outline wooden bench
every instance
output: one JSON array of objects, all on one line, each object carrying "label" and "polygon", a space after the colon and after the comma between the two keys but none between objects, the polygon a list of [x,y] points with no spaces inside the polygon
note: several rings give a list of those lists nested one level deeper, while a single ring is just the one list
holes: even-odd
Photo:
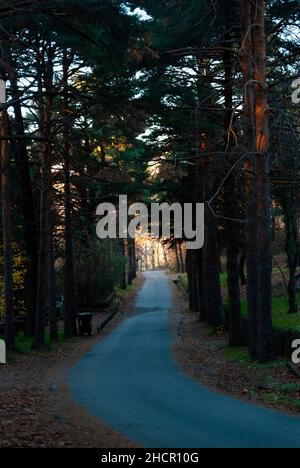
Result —
[{"label": "wooden bench", "polygon": [[77,314],[82,313],[100,313],[109,309],[115,297],[115,295],[113,292],[107,296],[101,300],[101,301],[96,304],[78,304],[75,306],[75,310]]}]

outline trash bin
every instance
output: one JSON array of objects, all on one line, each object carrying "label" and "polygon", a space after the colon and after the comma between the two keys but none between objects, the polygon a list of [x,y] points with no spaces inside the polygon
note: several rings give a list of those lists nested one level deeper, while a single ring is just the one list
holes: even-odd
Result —
[{"label": "trash bin", "polygon": [[92,334],[92,313],[81,313],[77,315],[78,320],[78,324],[79,334],[82,336],[86,335],[91,336]]}]

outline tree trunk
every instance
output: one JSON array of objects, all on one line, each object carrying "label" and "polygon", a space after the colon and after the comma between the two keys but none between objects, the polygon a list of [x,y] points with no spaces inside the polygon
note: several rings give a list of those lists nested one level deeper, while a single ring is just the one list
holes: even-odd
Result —
[{"label": "tree trunk", "polygon": [[3,253],[4,285],[5,313],[5,340],[7,349],[13,349],[15,345],[15,332],[14,315],[13,292],[13,257],[12,236],[11,213],[11,196],[10,167],[11,161],[10,154],[10,150],[6,139],[8,130],[8,117],[6,111],[2,111],[1,118],[1,136],[3,139],[1,142],[1,158],[2,180],[2,201],[3,245]]},{"label": "tree trunk", "polygon": [[126,290],[127,288],[126,269],[125,250],[125,244],[124,239],[119,239],[119,243],[121,260],[121,264],[120,281],[120,287],[121,289]]},{"label": "tree trunk", "polygon": [[[241,230],[238,222],[233,220],[238,219],[240,215],[239,200],[239,192],[236,188],[238,184],[240,174],[234,171],[231,176],[227,186],[227,190],[228,194],[226,198],[227,205],[230,210],[227,215],[231,220],[227,221],[226,229],[227,233],[227,279],[228,291],[229,313],[229,346],[239,346],[243,343],[242,336],[241,309],[240,290],[239,261]],[[223,62],[225,78],[224,86],[225,110],[224,128],[225,132],[225,153],[228,151],[234,151],[235,145],[235,141],[232,130],[232,127],[235,122],[233,111],[233,57],[230,49],[231,45],[231,36],[230,34],[232,14],[231,9],[231,3],[227,0],[224,3],[224,9],[225,25]]]},{"label": "tree trunk", "polygon": [[252,357],[264,361],[272,357],[272,302],[271,287],[272,265],[271,218],[271,209],[269,175],[269,159],[268,150],[269,144],[267,92],[266,81],[266,44],[265,21],[265,0],[258,0],[254,6],[247,0],[242,0],[242,69],[245,93],[244,108],[246,123],[245,127],[246,147],[251,156],[245,165],[245,171],[247,179],[247,194],[248,202],[246,232],[247,246],[247,270],[248,298],[249,332],[249,349]]},{"label": "tree trunk", "polygon": [[12,97],[14,101],[14,113],[15,117],[14,122],[15,135],[22,137],[13,145],[17,172],[22,196],[22,204],[25,246],[27,259],[26,264],[25,289],[25,301],[27,317],[27,325],[25,331],[26,335],[33,337],[35,330],[36,307],[37,293],[38,248],[37,231],[33,193],[30,173],[28,153],[26,143],[22,138],[25,134],[24,123],[19,99],[20,95],[16,77],[13,75],[10,80],[11,86]]},{"label": "tree trunk", "polygon": [[227,250],[227,260],[228,290],[229,312],[229,346],[239,346],[243,344],[242,330],[241,313],[240,287],[239,262],[239,252],[240,250],[238,244],[233,242],[229,242]]},{"label": "tree trunk", "polygon": [[[74,270],[73,251],[72,228],[72,216],[70,171],[69,150],[69,146],[66,142],[65,149],[64,174],[65,179],[64,190],[65,227],[65,257],[64,280],[64,308],[65,312],[64,329],[65,338],[69,339],[77,335],[76,321],[74,315]],[[69,136],[67,133],[66,137],[68,140]]]},{"label": "tree trunk", "polygon": [[58,336],[57,316],[56,305],[56,293],[55,270],[55,257],[53,241],[53,234],[52,217],[51,214],[49,218],[48,235],[48,255],[47,278],[48,293],[49,319],[50,323],[49,332],[50,342],[57,342],[59,337]]},{"label": "tree trunk", "polygon": [[209,318],[209,305],[208,290],[209,274],[208,263],[209,263],[207,243],[208,239],[207,234],[207,227],[205,222],[205,244],[202,251],[202,280],[201,289],[200,294],[201,292],[200,305],[200,313],[202,318],[201,321],[208,322]]},{"label": "tree trunk", "polygon": [[220,281],[220,271],[218,235],[216,220],[209,208],[207,206],[206,213],[206,224],[207,228],[206,233],[206,243],[205,248],[207,251],[207,262],[206,266],[207,276],[207,280],[206,284],[207,290],[207,315],[209,324],[215,326],[220,326],[224,324],[224,312]]},{"label": "tree trunk", "polygon": [[246,254],[247,253],[243,252],[242,253],[239,260],[239,268],[240,282],[242,286],[245,286],[247,284],[247,280],[245,272],[246,258]]},{"label": "tree trunk", "polygon": [[266,77],[266,40],[265,17],[265,0],[259,0],[254,18],[258,25],[253,30],[253,54],[255,66],[254,72],[255,88],[256,143],[257,157],[257,181],[258,203],[258,222],[259,226],[258,247],[259,271],[258,294],[258,337],[257,348],[259,360],[264,361],[273,358],[272,314],[272,249],[271,210],[270,181],[269,134],[269,112]]},{"label": "tree trunk", "polygon": [[49,171],[49,145],[46,144],[41,156],[41,179],[40,202],[40,226],[39,245],[38,268],[37,302],[35,340],[34,338],[33,349],[41,349],[45,344],[45,324],[46,310],[48,299],[48,270],[48,254],[49,248],[48,244],[49,210],[49,179],[51,175],[51,171]]},{"label": "tree trunk", "polygon": [[288,294],[289,300],[289,314],[294,314],[298,312],[297,293],[297,282],[296,275],[299,258],[299,248],[298,229],[296,217],[296,200],[294,192],[292,188],[287,197],[282,204],[284,213],[286,229],[286,250],[288,262],[289,274]]},{"label": "tree trunk", "polygon": [[166,247],[163,245],[162,244],[163,249],[164,261],[164,266],[167,268],[169,268],[169,263],[168,256],[166,251]]},{"label": "tree trunk", "polygon": [[198,292],[197,275],[197,251],[191,250],[187,250],[187,260],[186,264],[187,266],[187,270],[189,290],[189,306],[191,311],[195,312],[199,312],[198,301],[198,296],[199,290]]},{"label": "tree trunk", "polygon": [[152,270],[155,271],[156,269],[155,249],[153,242],[152,244]]},{"label": "tree trunk", "polygon": [[69,104],[68,93],[68,74],[70,63],[66,50],[63,57],[64,103],[65,112],[64,121],[64,139],[65,143],[64,150],[64,200],[65,222],[65,231],[64,235],[65,239],[65,258],[64,281],[64,308],[65,312],[64,327],[64,332],[65,338],[69,339],[77,335],[77,327],[74,305],[74,258],[73,249],[72,226],[72,203],[71,199],[72,195],[71,186],[70,147],[69,141],[70,137],[68,118],[68,108]]},{"label": "tree trunk", "polygon": [[130,238],[128,241],[128,280],[128,285],[132,285],[133,283],[133,248],[132,241]]},{"label": "tree trunk", "polygon": [[186,269],[183,255],[182,247],[182,243],[179,243],[178,249],[179,249],[180,266],[180,271],[181,273],[185,273]]},{"label": "tree trunk", "polygon": [[202,322],[206,322],[208,317],[207,304],[207,297],[204,291],[205,287],[205,283],[203,275],[203,263],[204,253],[203,249],[196,251],[196,261],[197,283],[197,299],[199,315],[199,320]]},{"label": "tree trunk", "polygon": [[133,279],[135,280],[137,277],[137,266],[136,249],[136,242],[134,238],[132,241],[132,252],[133,270]]},{"label": "tree trunk", "polygon": [[145,271],[148,271],[148,246],[146,242],[145,249]]},{"label": "tree trunk", "polygon": [[176,241],[174,249],[176,257],[176,272],[179,273],[181,272],[180,263],[180,258],[179,256],[178,245]]},{"label": "tree trunk", "polygon": [[186,258],[187,274],[188,282],[189,302],[189,307],[191,311],[195,310],[194,307],[194,291],[193,284],[192,267],[191,250],[187,250]]},{"label": "tree trunk", "polygon": [[33,344],[33,349],[39,349],[44,347],[45,343],[45,323],[47,306],[50,306],[49,287],[51,273],[49,273],[50,229],[52,229],[51,220],[51,207],[52,199],[51,195],[52,173],[52,151],[51,142],[53,95],[52,87],[53,81],[53,51],[50,43],[47,50],[48,58],[46,62],[46,52],[41,61],[40,53],[38,49],[37,54],[38,88],[40,97],[44,88],[47,92],[47,96],[44,101],[41,97],[39,110],[40,114],[40,134],[46,141],[42,144],[40,156],[40,205],[39,209],[40,213],[39,236],[38,275],[36,309],[36,321],[35,338]]},{"label": "tree trunk", "polygon": [[258,264],[257,249],[258,226],[257,215],[257,198],[256,175],[255,154],[256,150],[255,139],[255,118],[253,81],[252,56],[252,12],[251,3],[247,0],[241,0],[241,7],[242,37],[242,50],[241,65],[243,78],[244,100],[244,108],[245,148],[245,152],[249,152],[249,159],[245,160],[244,170],[246,179],[247,203],[246,236],[247,280],[247,291],[249,334],[249,349],[250,353],[253,358],[257,358],[257,311],[258,305],[257,301],[258,273],[257,268]]}]

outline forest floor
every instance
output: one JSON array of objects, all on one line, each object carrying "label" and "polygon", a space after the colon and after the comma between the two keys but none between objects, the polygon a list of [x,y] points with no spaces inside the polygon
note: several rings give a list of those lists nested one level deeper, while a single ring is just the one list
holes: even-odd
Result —
[{"label": "forest floor", "polygon": [[[51,350],[39,353],[14,354],[8,365],[0,367],[0,448],[52,448],[100,448],[137,447],[136,443],[131,442],[118,433],[108,428],[73,402],[67,384],[67,378],[70,368],[100,340],[108,334],[123,320],[143,282],[143,277],[139,276],[133,289],[126,294],[122,294],[120,310],[116,317],[100,335],[96,334],[90,338],[86,337],[73,339],[65,343],[60,343]],[[101,321],[106,319],[105,314],[94,314],[93,321],[93,329],[95,333]]]},{"label": "forest floor", "polygon": [[300,380],[287,366],[287,361],[283,359],[265,364],[260,364],[256,362],[252,362],[246,348],[229,348],[227,333],[222,329],[216,330],[204,323],[200,323],[197,316],[188,309],[187,298],[178,287],[174,286],[177,307],[174,313],[179,314],[178,338],[174,347],[174,353],[177,360],[185,372],[203,384],[215,390],[236,398],[274,409],[283,411],[300,417]]}]

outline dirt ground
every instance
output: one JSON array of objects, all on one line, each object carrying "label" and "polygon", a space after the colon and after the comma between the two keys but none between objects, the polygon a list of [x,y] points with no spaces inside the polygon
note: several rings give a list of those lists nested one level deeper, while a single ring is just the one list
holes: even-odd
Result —
[{"label": "dirt ground", "polygon": [[123,320],[133,301],[136,294],[144,279],[140,276],[137,281],[135,292],[129,295],[124,299],[119,312],[113,322],[98,336],[96,332],[98,326],[106,317],[102,314],[95,314],[93,320],[94,336],[74,339],[70,342],[60,344],[52,351],[41,353],[16,356],[14,360],[8,365],[0,367],[0,448],[13,448],[17,447],[28,448],[108,448],[122,448],[139,447],[136,443],[128,440],[118,433],[110,429],[88,414],[84,409],[77,406],[71,399],[66,380],[69,369],[100,340]]},{"label": "dirt ground", "polygon": [[265,365],[255,362],[251,362],[246,349],[242,348],[231,350],[227,347],[228,337],[224,329],[214,330],[206,324],[199,322],[197,315],[192,313],[188,310],[187,299],[179,289],[174,285],[174,291],[177,307],[173,313],[179,315],[179,324],[177,332],[178,338],[174,347],[175,357],[185,372],[205,385],[211,388],[234,397],[271,408],[284,411],[300,417],[300,379],[289,369],[285,360],[281,360]]}]

